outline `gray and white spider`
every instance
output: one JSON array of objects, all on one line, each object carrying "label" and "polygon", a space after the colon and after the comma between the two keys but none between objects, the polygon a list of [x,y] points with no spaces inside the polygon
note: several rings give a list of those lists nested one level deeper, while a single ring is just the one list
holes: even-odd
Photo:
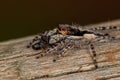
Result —
[{"label": "gray and white spider", "polygon": [[[91,51],[93,62],[96,68],[98,68],[96,60],[96,53],[95,49],[94,44],[98,43],[111,41],[113,40],[117,40],[117,38],[113,37],[111,37],[108,33],[102,34],[104,33],[95,32],[95,30],[99,30],[114,29],[120,30],[120,27],[115,26],[103,27],[103,26],[96,28],[92,28],[88,30],[82,29],[79,27],[75,27],[70,25],[64,24],[66,25],[59,25],[58,27],[51,31],[47,31],[43,34],[36,36],[30,43],[27,47],[32,47],[32,49],[37,50],[43,49],[42,50],[44,51],[35,57],[37,58],[37,59],[46,55],[53,54],[57,56],[55,57],[63,56],[64,56],[64,55],[67,50],[76,48],[80,49],[84,48],[88,49],[88,47]],[[55,62],[56,61],[56,57],[53,61]]]}]

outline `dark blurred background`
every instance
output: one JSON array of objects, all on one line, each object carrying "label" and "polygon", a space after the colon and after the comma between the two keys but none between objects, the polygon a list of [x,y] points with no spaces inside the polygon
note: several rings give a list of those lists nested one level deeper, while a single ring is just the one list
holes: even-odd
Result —
[{"label": "dark blurred background", "polygon": [[0,41],[26,36],[31,35],[42,32],[46,31],[44,30],[52,29],[58,25],[59,24],[63,24],[65,23],[70,24],[75,23],[83,25],[91,24],[101,22],[108,21],[120,18],[120,0],[1,0],[0,3]]}]

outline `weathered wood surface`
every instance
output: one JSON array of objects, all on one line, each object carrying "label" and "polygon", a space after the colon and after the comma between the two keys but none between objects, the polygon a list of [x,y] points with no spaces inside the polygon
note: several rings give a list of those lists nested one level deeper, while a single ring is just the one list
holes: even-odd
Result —
[{"label": "weathered wood surface", "polygon": [[[100,45],[96,45],[97,55],[97,60],[99,68],[97,69],[94,68],[93,62],[89,54],[88,50],[70,50],[66,53],[68,53],[65,57],[61,58],[56,62],[52,62],[53,56],[46,56],[39,59],[35,59],[35,55],[33,54],[36,54],[40,51],[35,51],[31,49],[27,49],[26,46],[28,43],[33,37],[32,35],[31,37],[27,37],[20,39],[12,40],[0,43],[0,80],[120,80],[120,41],[111,42],[107,43],[103,43]],[[117,21],[114,21],[98,24],[87,27],[85,28],[95,27],[101,25],[108,25],[106,26],[113,25],[119,25],[120,27],[120,20],[115,20]],[[120,37],[120,31],[113,30],[111,31],[107,31],[109,32],[113,35]]]}]

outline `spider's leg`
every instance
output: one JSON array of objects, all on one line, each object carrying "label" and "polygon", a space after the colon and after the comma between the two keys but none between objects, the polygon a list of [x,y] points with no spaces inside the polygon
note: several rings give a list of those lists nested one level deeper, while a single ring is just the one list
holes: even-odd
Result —
[{"label": "spider's leg", "polygon": [[70,40],[70,42],[69,43],[65,43],[64,46],[63,50],[62,51],[61,56],[63,57],[67,54],[65,54],[67,51],[72,49],[75,48],[76,44],[75,46],[75,40]]},{"label": "spider's leg", "polygon": [[102,31],[107,30],[112,30],[112,29],[116,30],[120,30],[120,26],[101,26],[97,27],[93,28],[95,27],[91,28],[89,29],[94,31],[97,30],[104,30]]},{"label": "spider's leg", "polygon": [[29,48],[31,47],[32,43],[31,41],[26,47]]},{"label": "spider's leg", "polygon": [[42,52],[37,55],[36,58],[36,59],[40,59],[38,58],[45,56],[45,54],[47,50],[42,50]]},{"label": "spider's leg", "polygon": [[74,48],[78,48],[78,44],[77,46],[78,41],[76,40],[74,40],[74,45],[73,43],[74,47]]},{"label": "spider's leg", "polygon": [[61,42],[56,46],[56,50],[54,52],[55,58],[53,59],[53,63],[54,62],[59,58],[62,56],[63,56],[63,51],[65,47],[65,44],[64,39],[63,41],[59,41]]},{"label": "spider's leg", "polygon": [[96,53],[95,48],[93,43],[92,42],[89,46],[90,51],[90,55],[92,59],[96,69],[97,68],[98,68],[96,57],[97,56]]},{"label": "spider's leg", "polygon": [[32,40],[27,46],[27,48],[30,48],[35,41],[39,40],[39,37],[40,35],[36,36],[35,36]]},{"label": "spider's leg", "polygon": [[44,48],[40,54],[36,56],[36,60],[37,59],[41,57],[43,57],[47,55],[50,55],[50,53],[54,53],[55,50],[56,52],[56,47],[55,46],[53,47],[49,47],[45,49]]},{"label": "spider's leg", "polygon": [[71,40],[68,40],[71,42],[67,43],[63,40],[63,41],[60,42],[59,47],[58,47],[56,52],[53,54],[55,54],[55,58],[53,60],[54,62],[61,57],[64,57],[66,52],[71,49],[75,47],[73,46]]},{"label": "spider's leg", "polygon": [[43,57],[47,55],[53,51],[55,50],[55,46],[49,46],[45,48],[41,48],[42,52],[38,55],[36,57],[37,59],[41,57]]}]

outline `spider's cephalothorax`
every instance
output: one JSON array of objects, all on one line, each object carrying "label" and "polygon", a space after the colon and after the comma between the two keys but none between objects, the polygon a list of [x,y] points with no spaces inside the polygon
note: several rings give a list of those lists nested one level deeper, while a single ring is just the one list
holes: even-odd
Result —
[{"label": "spider's cephalothorax", "polygon": [[32,41],[32,43],[31,41],[27,47],[29,48],[32,47],[32,49],[36,50],[45,49],[49,47],[52,47],[57,45],[57,43],[58,43],[62,40],[66,38],[66,36],[58,33],[56,29],[52,31],[47,31],[44,33],[35,37]]},{"label": "spider's cephalothorax", "polygon": [[45,35],[39,36],[41,35],[37,36],[31,41],[33,42],[29,42],[31,43],[27,46],[28,48],[32,47],[32,49],[37,50],[44,48],[46,48],[48,45],[49,47],[48,42],[49,36],[43,36]]},{"label": "spider's cephalothorax", "polygon": [[[96,53],[95,49],[94,44],[104,42],[106,42],[117,39],[115,37],[111,37],[110,34],[106,33],[105,34],[103,33],[95,32],[93,28],[93,30],[89,29],[91,30],[82,29],[78,27],[74,27],[70,25],[64,24],[66,25],[60,25],[56,28],[54,30],[48,31],[47,31],[41,35],[36,36],[28,46],[28,47],[32,47],[32,49],[37,50],[44,49],[44,56],[47,54],[50,54],[59,55],[63,56],[66,51],[70,49],[70,50],[76,47],[80,49],[85,48],[90,48],[90,51],[92,55],[93,62],[96,68],[99,66],[97,66],[96,57]],[[115,26],[110,28],[111,29],[116,29],[118,30],[119,28]],[[104,30],[108,28],[105,27],[101,27],[103,28],[100,28],[100,30]],[[39,53],[41,54],[36,57],[37,58],[38,58],[42,56],[43,56],[43,54]],[[55,61],[56,61],[56,59],[52,60]]]}]

